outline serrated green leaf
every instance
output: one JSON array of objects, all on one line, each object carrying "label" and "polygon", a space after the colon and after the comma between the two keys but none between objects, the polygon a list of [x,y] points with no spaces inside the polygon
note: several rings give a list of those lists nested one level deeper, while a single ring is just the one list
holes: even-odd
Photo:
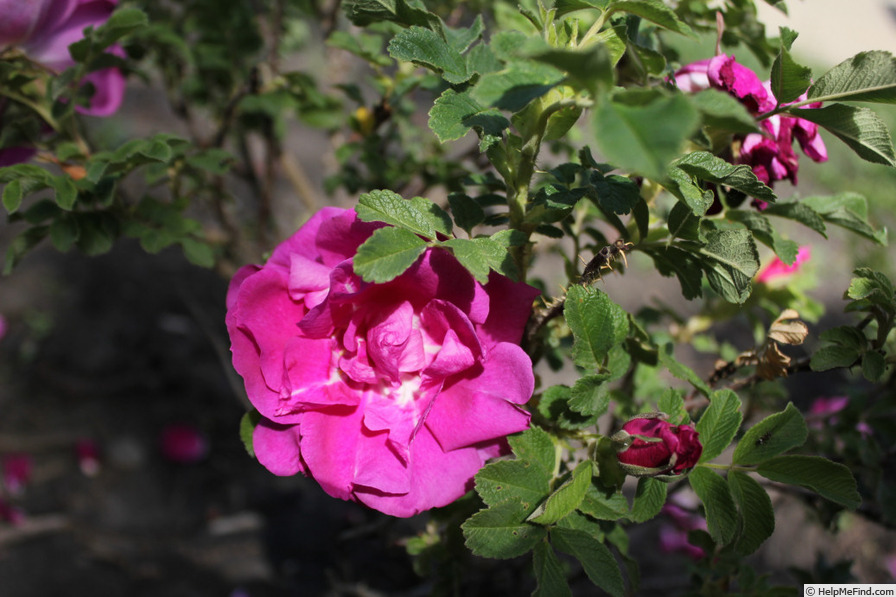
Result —
[{"label": "serrated green leaf", "polygon": [[690,96],[692,103],[702,115],[704,124],[728,132],[745,134],[761,132],[755,119],[747,110],[742,103],[727,93],[716,89],[707,89]]},{"label": "serrated green leaf", "polygon": [[862,196],[855,193],[842,193],[834,196],[816,196],[805,198],[801,202],[815,211],[825,221],[852,231],[881,245],[886,246],[887,242],[886,229],[875,231],[867,221],[868,211],[867,200]]},{"label": "serrated green leaf", "polygon": [[862,501],[857,489],[856,481],[848,467],[817,456],[793,455],[776,457],[761,463],[756,471],[764,477],[773,481],[801,486],[811,489],[826,499],[852,510],[856,509]]},{"label": "serrated green leaf", "polygon": [[675,247],[661,247],[655,248],[643,249],[653,260],[660,274],[667,277],[674,276],[678,278],[684,298],[693,299],[703,296],[702,287],[703,271],[699,262],[691,252]]},{"label": "serrated green leaf", "polygon": [[621,215],[630,213],[635,205],[641,200],[640,190],[636,182],[627,177],[616,175],[605,176],[598,171],[593,171],[590,178],[597,201],[601,207],[614,213]]},{"label": "serrated green leaf", "polygon": [[548,542],[538,542],[533,551],[533,561],[534,573],[537,585],[535,590],[532,594],[533,597],[571,597],[572,593],[567,582],[565,570]]},{"label": "serrated green leaf", "polygon": [[816,101],[861,101],[891,103],[896,103],[896,59],[887,51],[867,51],[858,54],[837,65],[818,79],[808,90],[808,99]]},{"label": "serrated green leaf", "polygon": [[452,84],[458,84],[466,82],[472,75],[467,69],[466,60],[458,51],[449,46],[441,36],[430,29],[418,26],[413,26],[400,32],[389,42],[388,51],[393,58],[410,62],[426,67],[441,73],[444,79]]},{"label": "serrated green leaf", "polygon": [[451,236],[453,226],[451,218],[446,211],[438,205],[426,198],[416,196],[407,200],[412,209],[416,210],[417,213],[422,214],[425,219],[426,226],[431,228],[435,232],[447,236]]},{"label": "serrated green leaf", "polygon": [[583,429],[593,426],[596,421],[596,417],[575,411],[570,408],[571,387],[563,385],[554,385],[544,391],[537,402],[537,410],[539,414],[549,421],[563,429]]},{"label": "serrated green leaf", "polygon": [[759,257],[752,234],[747,229],[719,229],[706,233],[707,245],[698,251],[706,259],[702,265],[710,286],[726,300],[731,303],[742,304],[750,295],[752,278],[759,269]]},{"label": "serrated green leaf", "polygon": [[418,2],[403,0],[348,0],[342,4],[346,15],[353,24],[363,26],[382,21],[392,22],[404,26],[417,26],[426,27],[437,32],[443,31],[443,25],[438,16],[428,11]]},{"label": "serrated green leaf", "polygon": [[511,124],[496,108],[484,108],[473,99],[469,91],[459,92],[449,88],[436,100],[429,114],[429,127],[434,132],[441,142],[459,139],[474,127],[481,132],[483,136],[499,137],[505,129]]},{"label": "serrated green leaf", "polygon": [[546,94],[564,78],[563,73],[557,69],[548,65],[526,60],[517,60],[510,63],[502,70],[483,74],[472,90],[472,97],[480,105],[515,112],[521,110],[531,101]]},{"label": "serrated green leaf", "polygon": [[810,362],[810,366],[813,371],[826,371],[831,369],[851,367],[858,361],[861,355],[861,351],[855,347],[840,345],[829,345],[820,347],[812,356]]},{"label": "serrated green leaf", "polygon": [[504,273],[509,265],[504,262],[512,260],[506,248],[488,238],[464,239],[455,239],[446,240],[442,245],[450,248],[455,257],[474,277],[478,281],[485,285],[488,281],[490,269]]},{"label": "serrated green leaf", "polygon": [[[399,195],[389,190],[374,190],[359,197],[355,210],[361,220],[367,222],[385,222],[432,240],[436,239],[436,232],[445,225],[441,215],[430,212],[419,202],[404,199]],[[432,205],[429,201],[425,203]]]},{"label": "serrated green leaf", "polygon": [[588,416],[601,416],[608,410],[610,397],[604,384],[609,379],[609,375],[589,375],[578,378],[572,388],[569,402],[569,406],[572,410]]},{"label": "serrated green leaf", "polygon": [[702,180],[729,187],[740,191],[749,196],[771,203],[776,202],[776,196],[773,190],[760,181],[748,165],[734,165],[710,153],[699,151],[687,154],[675,162],[675,166]]},{"label": "serrated green leaf", "polygon": [[564,313],[567,322],[574,335],[573,359],[577,365],[586,369],[593,370],[601,368],[610,349],[624,340],[628,332],[629,324],[626,312],[612,301],[607,294],[593,287],[586,287],[577,285],[570,288],[567,296]]},{"label": "serrated green leaf", "polygon": [[826,227],[823,219],[812,207],[802,202],[790,202],[788,203],[777,203],[768,205],[763,212],[766,215],[772,215],[785,218],[799,222],[826,238]]},{"label": "serrated green leaf", "polygon": [[716,544],[727,545],[734,539],[738,529],[738,513],[727,483],[718,475],[703,467],[697,467],[689,473],[688,480],[694,491],[704,504],[708,530]]},{"label": "serrated green leaf", "polygon": [[529,54],[530,58],[557,68],[563,71],[567,74],[566,84],[573,88],[588,90],[592,96],[598,95],[601,90],[612,88],[615,82],[613,65],[611,55],[607,47],[602,44],[595,44],[582,49],[573,50],[558,48],[548,48],[544,50]]},{"label": "serrated green leaf", "polygon": [[456,29],[445,27],[444,30],[445,37],[451,48],[460,53],[464,52],[475,42],[482,37],[484,27],[481,14],[477,14],[473,22],[469,27]]},{"label": "serrated green leaf", "polygon": [[664,180],[668,163],[678,155],[685,142],[699,125],[699,114],[686,97],[680,94],[668,96],[636,89],[618,93],[609,101],[602,102],[595,111],[594,120],[598,146],[608,160],[624,170],[643,175],[654,180]]},{"label": "serrated green leaf", "polygon": [[712,393],[709,406],[699,420],[696,426],[703,449],[699,462],[711,461],[718,456],[729,446],[740,427],[743,416],[740,411],[741,401],[733,391],[727,389],[718,391]]},{"label": "serrated green leaf", "polygon": [[185,257],[192,264],[200,267],[209,268],[213,267],[215,263],[215,257],[213,249],[208,243],[190,237],[186,237],[179,240]]},{"label": "serrated green leaf", "polygon": [[448,198],[450,209],[456,225],[471,235],[472,229],[482,223],[485,218],[485,213],[482,207],[474,200],[465,194],[459,193],[451,193]]},{"label": "serrated green leaf", "polygon": [[658,0],[618,0],[610,3],[605,14],[605,18],[617,12],[625,12],[633,14],[671,31],[694,38],[694,33],[688,25],[679,19],[673,10]]},{"label": "serrated green leaf", "polygon": [[735,545],[736,551],[742,555],[748,555],[756,551],[765,540],[773,534],[775,527],[775,519],[773,507],[770,499],[764,488],[752,478],[745,473],[737,471],[730,471],[727,478],[730,491],[740,512],[742,522],[740,535]]},{"label": "serrated green leaf", "polygon": [[250,457],[255,458],[254,444],[253,437],[255,429],[261,420],[261,414],[254,409],[245,413],[240,420],[239,434],[242,442],[246,450]]},{"label": "serrated green leaf", "polygon": [[75,245],[84,253],[89,256],[94,256],[106,253],[112,248],[118,231],[116,221],[109,215],[105,213],[85,213],[79,215],[79,236]]},{"label": "serrated green leaf", "polygon": [[896,155],[888,128],[874,112],[868,109],[840,104],[833,104],[820,108],[793,109],[788,112],[795,116],[818,124],[847,144],[858,156],[867,161],[896,167]]},{"label": "serrated green leaf", "polygon": [[552,543],[560,550],[576,558],[582,565],[584,570],[591,581],[597,586],[615,597],[622,597],[625,593],[625,588],[622,576],[617,563],[609,549],[600,541],[582,531],[558,527],[552,529],[550,535]]},{"label": "serrated green leaf", "polygon": [[862,358],[862,371],[863,375],[868,381],[877,382],[881,380],[886,368],[886,361],[884,355],[875,351],[867,351]]},{"label": "serrated green leaf", "polygon": [[624,495],[620,492],[601,489],[596,486],[593,482],[588,489],[584,498],[577,510],[595,519],[613,521],[625,518],[629,515],[629,505]]},{"label": "serrated green leaf", "polygon": [[800,411],[789,402],[784,411],[770,415],[749,429],[740,440],[734,452],[733,463],[740,465],[752,465],[757,464],[803,444],[808,436],[808,430],[804,419]]},{"label": "serrated green leaf", "polygon": [[642,477],[638,479],[637,488],[633,500],[629,517],[632,521],[637,523],[644,522],[653,518],[659,513],[665,503],[668,489],[668,485],[660,480],[648,477]]},{"label": "serrated green leaf", "polygon": [[687,424],[690,420],[689,415],[684,403],[684,392],[673,388],[667,388],[660,397],[657,403],[658,411],[666,414],[670,423],[678,425]]},{"label": "serrated green leaf", "polygon": [[3,190],[2,199],[2,203],[9,214],[12,214],[17,211],[21,204],[23,197],[23,190],[21,180],[15,179],[6,184]]},{"label": "serrated green leaf", "polygon": [[377,229],[359,248],[354,260],[354,271],[366,281],[370,282],[381,283],[387,282],[399,276],[416,262],[426,249],[426,241],[410,231],[402,228],[392,227]]},{"label": "serrated green leaf", "polygon": [[675,377],[689,383],[705,395],[710,396],[711,390],[707,383],[698,376],[691,368],[677,360],[675,357],[672,343],[670,342],[659,348],[657,352],[660,363]]},{"label": "serrated green leaf", "polygon": [[780,104],[790,103],[798,99],[809,87],[812,82],[812,70],[795,62],[786,48],[782,47],[772,66],[770,83],[773,95]]},{"label": "serrated green leaf", "polygon": [[727,210],[725,214],[728,219],[744,224],[750,231],[756,239],[772,249],[775,253],[785,264],[790,265],[795,261],[800,246],[794,241],[782,237],[764,214],[755,211],[737,210]]},{"label": "serrated green leaf", "polygon": [[515,500],[509,500],[476,513],[461,525],[465,540],[465,545],[477,556],[499,559],[507,559],[523,555],[532,549],[548,535],[544,526],[524,522],[527,513],[523,504]]},{"label": "serrated green leaf", "polygon": [[527,519],[527,521],[545,525],[553,524],[577,508],[582,502],[591,483],[592,473],[592,463],[589,459],[579,463],[572,472],[570,478],[566,481],[541,504],[534,511]]},{"label": "serrated green leaf", "polygon": [[519,434],[513,435],[508,438],[511,449],[518,459],[535,463],[544,471],[552,476],[558,456],[553,441],[548,433],[541,429],[533,426]]},{"label": "serrated green leaf", "polygon": [[482,468],[475,476],[475,487],[477,492],[486,504],[491,506],[510,499],[517,500],[526,505],[527,512],[531,512],[550,492],[551,475],[538,464],[528,460],[506,460],[491,463]]}]

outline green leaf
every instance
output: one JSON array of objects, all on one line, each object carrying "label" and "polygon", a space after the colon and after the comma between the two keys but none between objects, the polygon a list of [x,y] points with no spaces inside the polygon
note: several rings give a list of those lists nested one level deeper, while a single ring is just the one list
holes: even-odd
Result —
[{"label": "green leaf", "polygon": [[818,124],[847,144],[859,157],[870,162],[896,167],[896,156],[889,130],[877,115],[869,109],[839,104],[834,104],[819,108],[792,109],[788,111],[792,115]]},{"label": "green leaf", "polygon": [[707,245],[698,252],[707,259],[703,265],[707,279],[711,287],[728,302],[742,304],[750,295],[752,278],[759,269],[759,257],[752,234],[747,229],[719,229],[706,233]]},{"label": "green leaf", "polygon": [[504,129],[510,126],[510,122],[496,108],[484,108],[472,98],[470,91],[459,92],[449,88],[437,99],[429,113],[429,127],[434,132],[441,142],[459,139],[465,135],[472,128],[479,130],[483,136],[499,137]]},{"label": "green leaf", "polygon": [[239,434],[245,448],[250,457],[255,458],[253,437],[255,429],[261,420],[261,414],[254,409],[244,414],[240,421]]},{"label": "green leaf", "polygon": [[742,223],[747,227],[757,240],[771,248],[784,263],[790,265],[795,261],[799,248],[796,242],[782,237],[764,214],[755,211],[737,210],[728,209],[725,213],[726,217],[731,220]]},{"label": "green leaf", "polygon": [[571,391],[569,406],[572,410],[588,416],[601,416],[608,410],[610,397],[604,384],[608,379],[610,375],[587,375],[577,379]]},{"label": "green leaf", "polygon": [[445,236],[451,236],[453,227],[451,218],[445,210],[435,203],[423,197],[416,196],[407,200],[410,205],[417,213],[422,214],[425,219],[426,225],[436,232]]},{"label": "green leaf", "polygon": [[772,215],[796,221],[806,226],[826,238],[826,227],[823,218],[809,205],[801,201],[799,202],[777,203],[768,205],[763,212],[764,215]]},{"label": "green leaf", "polygon": [[591,370],[601,368],[610,349],[624,340],[628,332],[629,324],[626,312],[609,298],[607,294],[595,288],[577,285],[570,288],[567,296],[564,313],[567,322],[574,335],[573,357],[576,365]]},{"label": "green leaf", "polygon": [[702,286],[703,272],[700,263],[691,252],[675,247],[662,247],[658,248],[641,249],[652,258],[660,274],[667,277],[675,275],[679,281],[684,298],[691,300],[702,296]]},{"label": "green leaf", "polygon": [[722,545],[727,545],[734,539],[738,529],[738,513],[727,483],[718,475],[703,467],[697,467],[689,473],[688,480],[691,486],[704,505],[708,530],[714,541]]},{"label": "green leaf", "polygon": [[684,393],[683,391],[671,388],[667,388],[660,397],[657,403],[658,411],[664,413],[668,416],[671,423],[680,425],[689,423],[690,418],[683,399]]},{"label": "green leaf", "polygon": [[615,521],[627,517],[629,513],[629,505],[625,497],[621,492],[613,491],[608,492],[597,487],[592,483],[578,509],[581,512],[598,520],[602,520]]},{"label": "green leaf", "polygon": [[748,134],[761,131],[756,123],[754,116],[750,114],[741,102],[725,92],[715,89],[707,89],[690,96],[692,103],[702,115],[704,124],[714,128],[733,133]]},{"label": "green leaf", "polygon": [[471,235],[472,229],[482,223],[485,218],[485,213],[482,207],[474,200],[465,194],[459,193],[451,193],[448,197],[449,206],[456,225]]},{"label": "green leaf", "polygon": [[416,262],[426,249],[427,243],[414,233],[403,228],[387,227],[376,230],[359,248],[354,260],[354,271],[366,281],[378,283],[387,282],[399,276]]},{"label": "green leaf", "polygon": [[558,456],[551,435],[537,427],[533,426],[523,432],[509,437],[508,441],[514,454],[521,460],[528,461],[535,464],[552,477]]},{"label": "green leaf", "polygon": [[710,153],[697,151],[687,154],[675,162],[675,166],[702,180],[729,187],[740,191],[747,195],[773,204],[777,197],[771,189],[759,180],[750,167],[744,164],[734,165]]},{"label": "green leaf", "polygon": [[855,193],[842,193],[834,196],[816,196],[803,199],[801,203],[813,210],[825,221],[852,231],[883,246],[887,245],[887,237],[885,228],[876,232],[867,221],[868,213],[867,200],[862,196]]},{"label": "green leaf", "polygon": [[80,232],[77,221],[69,214],[63,214],[52,222],[49,229],[49,233],[52,244],[59,252],[66,252],[71,249],[77,240]]},{"label": "green leaf", "polygon": [[419,2],[403,0],[348,0],[341,3],[346,15],[353,24],[363,27],[372,23],[383,21],[392,22],[406,27],[415,25],[429,28],[440,33],[443,29],[442,23],[438,16],[426,10]]},{"label": "green leaf", "polygon": [[803,444],[808,436],[808,430],[804,419],[800,411],[789,402],[784,411],[770,415],[749,429],[740,440],[734,452],[733,463],[740,465],[752,465],[757,464]]},{"label": "green leaf", "polygon": [[474,277],[478,281],[485,285],[488,281],[490,269],[500,272],[507,272],[507,268],[514,268],[512,258],[505,247],[489,238],[461,239],[456,238],[445,241],[442,245],[450,248],[455,257]]},{"label": "green leaf", "polygon": [[648,477],[640,477],[638,481],[637,487],[631,507],[630,519],[634,522],[638,523],[647,521],[655,517],[661,510],[666,501],[668,485],[660,480]]},{"label": "green leaf", "polygon": [[215,256],[214,251],[208,243],[194,238],[186,237],[179,241],[184,253],[184,255],[189,262],[200,267],[211,268],[215,265]]},{"label": "green leaf", "polygon": [[2,203],[9,214],[11,214],[18,210],[21,205],[23,197],[23,190],[21,180],[15,179],[6,184],[3,190],[2,199]]},{"label": "green leaf", "polygon": [[782,47],[772,66],[770,82],[773,94],[779,104],[791,103],[796,100],[808,89],[812,82],[812,73],[810,69],[795,62],[787,49]]},{"label": "green leaf", "polygon": [[609,161],[621,168],[657,180],[664,180],[667,166],[678,154],[686,141],[699,125],[699,113],[683,94],[667,95],[641,90],[629,90],[615,94],[611,101],[602,102],[595,110],[594,121],[598,146]]},{"label": "green leaf", "polygon": [[423,199],[425,204],[418,201],[406,200],[396,193],[386,190],[374,190],[359,197],[355,210],[361,220],[367,222],[384,222],[407,230],[431,240],[436,239],[436,232],[444,229],[445,224],[442,215],[430,210],[426,205],[435,205]]},{"label": "green leaf", "polygon": [[861,101],[891,103],[896,103],[896,59],[887,51],[867,51],[858,54],[834,67],[815,82],[808,90],[808,99],[816,101]]},{"label": "green leaf", "polygon": [[708,384],[697,375],[691,368],[677,360],[674,355],[672,342],[669,342],[659,348],[657,352],[660,363],[675,377],[689,383],[705,395],[710,396],[712,391]]},{"label": "green leaf", "polygon": [[745,473],[737,471],[730,471],[727,478],[730,491],[740,512],[742,521],[741,532],[735,545],[736,551],[742,555],[748,555],[756,551],[765,540],[773,534],[775,527],[775,518],[772,503],[767,493],[759,483]]},{"label": "green leaf", "polygon": [[700,418],[696,426],[703,449],[699,462],[711,461],[718,456],[729,446],[740,427],[743,416],[740,411],[741,401],[733,391],[727,389],[713,392],[710,401],[710,405]]},{"label": "green leaf", "polygon": [[570,478],[566,481],[541,504],[535,510],[527,519],[527,521],[550,526],[580,506],[591,483],[592,473],[592,463],[589,459],[579,463],[572,472]]},{"label": "green leaf", "polygon": [[506,68],[499,71],[483,74],[472,90],[472,97],[480,105],[515,112],[520,110],[533,100],[547,93],[564,78],[563,73],[554,67],[532,61],[518,60],[508,64]]},{"label": "green leaf", "polygon": [[68,211],[73,209],[78,196],[78,190],[71,178],[65,174],[51,177],[51,185],[55,191],[55,200],[58,206],[64,210]]},{"label": "green leaf", "polygon": [[476,513],[461,525],[465,540],[465,545],[477,556],[499,559],[507,559],[523,555],[532,549],[548,535],[546,529],[542,526],[524,522],[527,513],[523,504],[514,500],[509,500]]},{"label": "green leaf", "polygon": [[774,458],[761,463],[756,471],[767,479],[783,483],[803,486],[814,491],[824,498],[841,505],[851,510],[857,509],[861,502],[861,497],[858,492],[856,482],[850,469],[842,464],[836,463],[818,456],[788,455]]},{"label": "green leaf", "polygon": [[694,37],[694,33],[688,25],[679,19],[673,10],[659,0],[617,0],[608,5],[605,19],[615,12],[626,12],[640,17],[668,30],[687,36]]},{"label": "green leaf", "polygon": [[468,27],[460,29],[444,28],[445,37],[452,49],[460,53],[464,52],[475,42],[482,37],[484,27],[481,14],[477,14],[472,25]]},{"label": "green leaf", "polygon": [[571,597],[572,593],[567,582],[565,570],[550,545],[546,542],[538,542],[533,551],[533,561],[534,573],[537,584],[536,590],[532,593],[532,597]]},{"label": "green leaf", "polygon": [[550,48],[529,54],[530,58],[557,68],[563,71],[567,74],[566,84],[574,88],[588,90],[592,96],[598,95],[601,90],[612,88],[615,82],[613,66],[610,54],[606,46],[602,44],[595,44],[582,49],[572,50],[557,48]]},{"label": "green leaf", "polygon": [[596,194],[596,200],[602,208],[619,215],[628,214],[641,199],[640,190],[636,182],[627,177],[616,175],[605,176],[598,171],[593,171],[590,180]]},{"label": "green leaf", "polygon": [[413,26],[398,33],[390,42],[388,46],[389,53],[393,58],[410,62],[426,67],[441,73],[444,79],[452,84],[458,84],[466,82],[472,75],[467,69],[466,61],[460,53],[449,45],[440,35],[430,29],[418,26]]},{"label": "green leaf", "polygon": [[516,500],[524,504],[527,512],[531,512],[550,492],[550,482],[552,475],[536,463],[531,461],[518,459],[500,461],[491,463],[482,468],[475,476],[475,487],[477,492],[486,504],[491,506],[511,499]]},{"label": "green leaf", "polygon": [[598,587],[615,597],[622,597],[625,593],[625,588],[622,576],[617,563],[611,552],[604,544],[585,532],[577,530],[558,527],[552,529],[550,533],[551,540],[557,549],[574,557],[582,564],[584,570],[591,581]]}]

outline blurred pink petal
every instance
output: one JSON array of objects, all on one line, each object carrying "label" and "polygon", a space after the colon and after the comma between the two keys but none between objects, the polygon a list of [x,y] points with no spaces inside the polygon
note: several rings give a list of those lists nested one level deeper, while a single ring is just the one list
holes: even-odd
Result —
[{"label": "blurred pink petal", "polygon": [[773,261],[760,271],[756,277],[756,282],[767,283],[775,279],[789,276],[798,271],[804,263],[810,259],[811,255],[811,250],[809,246],[803,246],[799,248],[796,258],[791,265],[787,265],[776,256]]},{"label": "blurred pink petal", "polygon": [[182,423],[174,423],[165,426],[160,435],[161,448],[163,456],[170,461],[181,464],[194,464],[203,460],[208,455],[208,445],[204,436],[194,425]]}]

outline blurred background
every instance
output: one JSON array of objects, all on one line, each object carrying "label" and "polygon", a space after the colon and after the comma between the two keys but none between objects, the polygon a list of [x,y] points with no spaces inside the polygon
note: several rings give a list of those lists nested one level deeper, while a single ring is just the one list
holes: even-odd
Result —
[{"label": "blurred background", "polygon": [[[239,421],[245,411],[240,381],[229,366],[229,344],[223,324],[226,275],[189,264],[176,247],[150,256],[133,240],[120,240],[108,254],[93,258],[40,246],[0,281],[0,585],[2,597],[183,596],[258,597],[280,595],[428,595],[432,586],[416,573],[402,541],[423,529],[425,519],[397,520],[327,497],[312,480],[274,477],[247,455],[239,438]],[[757,568],[792,583],[791,566],[816,571],[831,582],[896,582],[896,533],[857,514],[819,522],[795,501],[777,500],[778,531],[753,559]],[[782,25],[801,32],[792,51],[817,74],[864,49],[896,50],[896,3],[886,0],[836,0],[789,1],[789,16],[760,2],[760,16],[772,34]],[[351,207],[354,196],[344,189],[325,190],[325,181],[337,171],[334,149],[343,138],[292,122],[284,145],[298,169],[282,166],[272,195],[273,239],[284,239],[314,209],[327,203]],[[799,190],[776,186],[782,196],[856,191],[869,198],[872,222],[879,227],[896,228],[896,173],[861,161],[835,140],[825,138],[832,157],[826,165],[801,159]],[[855,266],[868,265],[893,273],[892,249],[880,248],[835,230],[830,243],[818,243],[803,275],[818,285],[807,293],[836,318],[842,311],[842,293]],[[113,118],[91,121],[100,136],[122,137],[166,131],[183,132],[185,125],[151,82],[132,78],[124,108]],[[658,551],[659,537],[673,522],[660,518],[633,531],[632,540],[643,545],[643,594],[671,594],[687,581],[688,553]],[[507,587],[529,587],[528,563],[481,562],[469,568],[471,594],[508,594]],[[654,288],[613,276],[608,281],[620,296],[645,303],[678,283],[658,279]],[[313,70],[322,51],[314,31],[301,32],[307,52],[288,58]],[[5,249],[16,231],[15,225],[1,224],[0,249]],[[896,111],[878,108],[892,131],[896,130]],[[799,240],[811,244],[811,232],[801,228]]]}]

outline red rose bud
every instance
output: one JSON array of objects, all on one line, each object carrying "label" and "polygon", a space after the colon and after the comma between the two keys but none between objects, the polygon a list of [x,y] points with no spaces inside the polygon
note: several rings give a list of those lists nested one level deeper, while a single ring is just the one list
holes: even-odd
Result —
[{"label": "red rose bud", "polygon": [[686,425],[674,425],[663,419],[661,415],[640,417],[630,420],[611,438],[618,446],[617,458],[623,469],[632,476],[680,475],[685,473],[696,465],[702,452],[702,447],[698,438],[699,434],[693,427]]}]

